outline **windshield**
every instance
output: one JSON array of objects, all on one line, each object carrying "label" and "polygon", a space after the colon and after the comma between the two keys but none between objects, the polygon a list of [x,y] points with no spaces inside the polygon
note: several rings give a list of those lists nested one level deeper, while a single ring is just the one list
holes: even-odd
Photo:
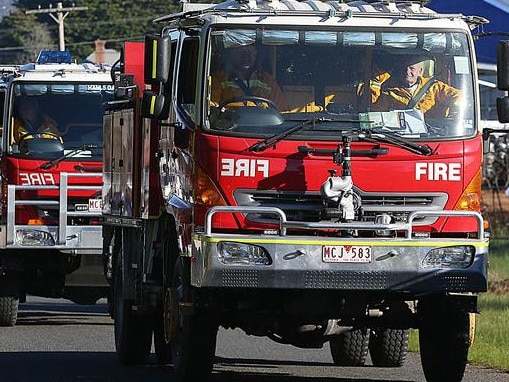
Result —
[{"label": "windshield", "polygon": [[19,83],[13,85],[13,89],[10,108],[9,129],[7,134],[8,152],[13,155],[35,159],[49,159],[58,158],[64,155],[68,158],[78,158],[82,160],[101,160],[103,141],[102,127],[103,103],[113,98],[113,85],[95,83],[91,84],[77,84]]},{"label": "windshield", "polygon": [[439,139],[474,135],[476,128],[474,123],[473,80],[467,36],[461,33],[364,32],[305,30],[231,29],[212,31],[209,88],[210,106],[207,111],[209,129],[226,134],[259,137],[275,135],[305,121],[315,121],[291,137],[295,139],[309,139],[311,134],[314,139],[337,140],[338,129],[363,129],[392,132],[408,138]]}]

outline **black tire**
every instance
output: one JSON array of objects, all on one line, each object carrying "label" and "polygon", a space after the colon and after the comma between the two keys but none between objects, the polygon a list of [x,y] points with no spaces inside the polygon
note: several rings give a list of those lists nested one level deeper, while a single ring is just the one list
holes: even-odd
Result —
[{"label": "black tire", "polygon": [[[145,364],[149,356],[152,343],[152,321],[146,317],[134,315],[132,309],[133,301],[125,298],[124,291],[124,284],[122,268],[122,262],[119,256],[114,277],[114,306],[115,314],[114,326],[116,353],[121,363],[126,365],[139,364]],[[122,249],[119,254],[122,255]]]},{"label": "black tire", "polygon": [[0,326],[4,327],[11,326],[15,326],[17,321],[19,302],[19,298],[10,296],[5,297],[0,297]]},{"label": "black tire", "polygon": [[409,341],[409,330],[405,329],[399,329],[377,328],[371,330],[369,341],[369,352],[374,366],[379,367],[401,367],[404,363],[408,349]]},{"label": "black tire", "polygon": [[422,321],[419,330],[419,340],[420,346],[421,362],[425,377],[427,382],[460,382],[463,377],[468,358],[470,326],[469,313],[458,312],[446,314],[433,314],[429,312],[423,315]]},{"label": "black tire", "polygon": [[172,287],[174,291],[172,294],[178,301],[171,301],[172,315],[175,320],[175,328],[171,342],[172,354],[174,369],[175,373],[180,377],[181,382],[206,382],[210,377],[214,362],[217,334],[218,326],[212,314],[195,310],[192,312],[184,312],[182,307],[187,306],[192,302],[192,295],[189,276],[189,265],[187,259],[181,258],[176,262]]},{"label": "black tire", "polygon": [[364,366],[368,354],[369,334],[369,330],[365,328],[361,328],[333,336],[330,340],[330,349],[334,364],[338,366]]}]

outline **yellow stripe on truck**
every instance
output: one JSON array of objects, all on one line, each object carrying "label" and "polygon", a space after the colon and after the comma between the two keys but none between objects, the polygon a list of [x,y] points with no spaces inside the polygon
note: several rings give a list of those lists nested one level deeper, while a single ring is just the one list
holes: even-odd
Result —
[{"label": "yellow stripe on truck", "polygon": [[154,115],[155,111],[155,105],[156,97],[154,96],[151,97],[150,106],[150,115]]},{"label": "yellow stripe on truck", "polygon": [[157,56],[157,40],[153,40],[153,44],[152,55],[153,55],[152,60],[152,79],[155,79],[156,77]]}]

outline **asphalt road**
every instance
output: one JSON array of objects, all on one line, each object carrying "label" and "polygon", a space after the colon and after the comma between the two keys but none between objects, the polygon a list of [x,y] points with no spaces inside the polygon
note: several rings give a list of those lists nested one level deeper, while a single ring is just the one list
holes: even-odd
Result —
[{"label": "asphalt road", "polygon": [[[125,367],[118,363],[114,349],[113,324],[106,311],[106,305],[102,302],[93,306],[81,306],[62,300],[29,298],[28,302],[21,305],[17,327],[0,328],[0,381],[17,382],[125,382],[159,381],[172,382],[177,381],[170,365],[160,366],[154,363],[142,366]],[[409,382],[425,382],[418,355],[410,353],[404,366],[396,369],[376,368],[368,365],[362,368],[333,367],[328,345],[321,349],[301,349],[277,344],[267,339],[247,336],[240,331],[221,330],[218,337],[217,356],[213,374],[213,382],[386,382],[394,381]],[[509,382],[509,374],[486,369],[468,366],[463,382]]]}]

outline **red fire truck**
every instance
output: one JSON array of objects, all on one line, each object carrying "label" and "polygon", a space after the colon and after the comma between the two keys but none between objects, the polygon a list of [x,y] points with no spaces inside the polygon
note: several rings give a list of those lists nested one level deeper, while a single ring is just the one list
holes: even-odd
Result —
[{"label": "red fire truck", "polygon": [[[104,250],[112,283],[116,349],[120,360],[126,364],[146,361],[153,340],[160,361],[171,361],[183,381],[205,381],[213,366],[218,327],[243,329],[249,335],[266,336],[277,342],[305,348],[321,347],[328,342],[335,365],[364,365],[369,352],[374,366],[395,367],[403,365],[408,347],[408,329],[418,328],[423,369],[428,382],[462,380],[473,333],[478,294],[487,290],[488,239],[480,209],[483,140],[479,130],[479,99],[472,29],[486,20],[473,16],[437,14],[417,1],[351,2],[232,0],[217,5],[187,4],[182,12],[156,20],[164,24],[159,35],[146,37],[144,51],[132,54],[133,45],[126,49],[123,68],[115,80],[117,99],[108,105],[104,121],[105,144],[103,200]],[[401,86],[401,68],[418,73],[416,82]],[[401,97],[398,105],[388,105],[394,95]],[[143,65],[144,79],[135,76]]]},{"label": "red fire truck", "polygon": [[47,52],[40,53],[37,62],[2,69],[3,88],[2,151],[0,162],[1,186],[0,217],[0,325],[9,326],[16,323],[19,302],[24,302],[27,294],[56,298],[64,297],[78,303],[90,304],[107,295],[108,284],[104,275],[102,252],[101,204],[102,168],[102,127],[103,103],[112,99],[113,91],[110,68],[73,63],[68,52]]}]

